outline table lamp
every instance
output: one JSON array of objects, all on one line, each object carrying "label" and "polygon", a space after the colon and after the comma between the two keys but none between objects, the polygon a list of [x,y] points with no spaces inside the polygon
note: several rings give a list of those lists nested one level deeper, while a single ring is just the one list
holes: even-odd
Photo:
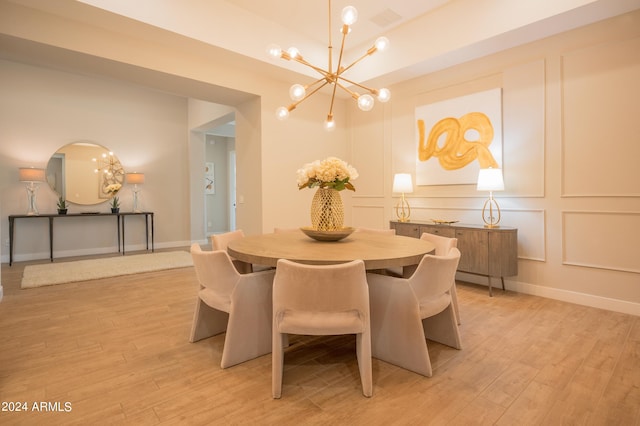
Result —
[{"label": "table lamp", "polygon": [[45,170],[36,168],[19,168],[19,181],[25,182],[28,196],[28,209],[27,216],[39,215],[36,203],[36,193],[39,183],[45,181]]},{"label": "table lamp", "polygon": [[[501,214],[499,206],[497,202],[493,197],[493,191],[499,191],[504,190],[504,183],[501,169],[489,168],[484,169],[480,169],[478,177],[477,188],[478,191],[489,191],[489,197],[485,202],[483,206],[482,213],[483,220],[486,228],[497,228],[501,218]],[[497,216],[494,216],[494,209]]]},{"label": "table lamp", "polygon": [[143,173],[134,172],[132,173],[126,173],[126,182],[130,184],[134,184],[133,193],[133,213],[139,213],[142,211],[140,205],[139,195],[140,189],[138,188],[138,184],[144,184],[145,177]]},{"label": "table lamp", "polygon": [[394,178],[392,192],[397,193],[402,193],[401,198],[398,202],[395,208],[397,217],[399,222],[408,222],[410,217],[410,207],[405,198],[405,193],[412,193],[413,190],[411,174],[407,173],[399,173],[394,175]]}]

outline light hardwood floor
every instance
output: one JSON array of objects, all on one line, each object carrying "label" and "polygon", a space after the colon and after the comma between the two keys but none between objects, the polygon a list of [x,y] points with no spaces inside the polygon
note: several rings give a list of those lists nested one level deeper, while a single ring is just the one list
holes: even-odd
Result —
[{"label": "light hardwood floor", "polygon": [[[374,359],[374,397],[362,397],[352,337],[295,337],[286,353],[282,400],[271,399],[271,359],[268,355],[222,371],[219,366],[224,334],[192,344],[188,340],[197,289],[193,268],[187,268],[25,290],[19,288],[25,262],[1,266],[5,296],[0,307],[0,425],[196,424],[433,425],[558,425],[640,425],[640,318],[512,292],[495,291],[495,296],[489,299],[486,288],[463,283],[458,286],[463,347],[460,351],[428,342],[435,372],[429,379]],[[10,402],[27,402],[28,412],[7,412]],[[61,411],[33,411],[33,404],[43,402]]]}]

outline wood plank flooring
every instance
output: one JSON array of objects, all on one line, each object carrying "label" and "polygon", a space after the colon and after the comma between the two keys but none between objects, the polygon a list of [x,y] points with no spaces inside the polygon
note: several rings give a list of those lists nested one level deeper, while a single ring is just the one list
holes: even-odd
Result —
[{"label": "wood plank flooring", "polygon": [[[222,371],[219,367],[224,334],[195,343],[188,342],[197,288],[193,267],[25,290],[19,288],[24,263],[2,264],[2,282],[5,294],[0,311],[0,425],[154,425],[158,424],[379,425],[640,425],[640,318],[517,293],[498,291],[489,299],[486,288],[458,283],[463,347],[461,351],[428,342],[435,375],[426,378],[378,360],[373,361],[374,397],[362,397],[353,337],[294,337],[286,353],[282,400],[271,399],[271,359],[270,354]],[[25,401],[28,411],[6,411]]]}]

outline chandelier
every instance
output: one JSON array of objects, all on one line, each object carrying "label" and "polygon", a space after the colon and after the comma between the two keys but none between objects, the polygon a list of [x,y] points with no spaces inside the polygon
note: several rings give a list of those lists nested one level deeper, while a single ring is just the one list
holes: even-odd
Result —
[{"label": "chandelier", "polygon": [[122,184],[124,180],[124,170],[119,160],[114,156],[113,152],[103,153],[100,158],[92,158],[92,162],[96,163],[97,167],[93,170],[96,174],[100,174],[101,178],[101,186],[103,190],[109,185],[118,183]]},{"label": "chandelier", "polygon": [[[360,57],[346,67],[342,65],[343,55],[346,37],[351,30],[350,26],[357,21],[358,13],[355,7],[349,5],[343,9],[341,16],[343,24],[341,29],[342,39],[337,64],[334,70],[333,59],[331,29],[331,0],[328,0],[329,17],[328,22],[329,31],[328,58],[328,64],[326,69],[314,65],[306,61],[295,47],[291,47],[287,51],[283,51],[278,45],[269,45],[267,51],[272,57],[295,61],[311,68],[321,75],[319,79],[307,85],[297,84],[292,85],[289,91],[289,95],[294,102],[287,107],[281,106],[276,111],[277,118],[281,120],[288,118],[290,112],[302,102],[327,85],[333,85],[331,100],[328,114],[323,126],[329,131],[335,129],[335,122],[333,116],[333,109],[336,92],[338,87],[345,91],[356,101],[359,108],[364,111],[370,111],[374,105],[374,95],[381,102],[387,102],[390,98],[390,92],[387,88],[376,89],[370,88],[346,78],[342,75],[360,61],[376,52],[385,50],[388,46],[389,42],[386,37],[379,37],[372,46]],[[363,94],[349,89],[342,83],[346,83],[364,90]]]}]

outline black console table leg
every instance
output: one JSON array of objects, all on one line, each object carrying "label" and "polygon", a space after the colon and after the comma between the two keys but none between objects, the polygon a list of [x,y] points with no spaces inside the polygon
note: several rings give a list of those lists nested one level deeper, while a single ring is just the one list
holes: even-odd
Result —
[{"label": "black console table leg", "polygon": [[11,266],[13,261],[13,245],[14,225],[14,219],[13,217],[9,217],[9,245],[10,257],[9,266]]},{"label": "black console table leg", "polygon": [[50,261],[53,262],[53,217],[49,217],[49,235],[50,255]]}]

